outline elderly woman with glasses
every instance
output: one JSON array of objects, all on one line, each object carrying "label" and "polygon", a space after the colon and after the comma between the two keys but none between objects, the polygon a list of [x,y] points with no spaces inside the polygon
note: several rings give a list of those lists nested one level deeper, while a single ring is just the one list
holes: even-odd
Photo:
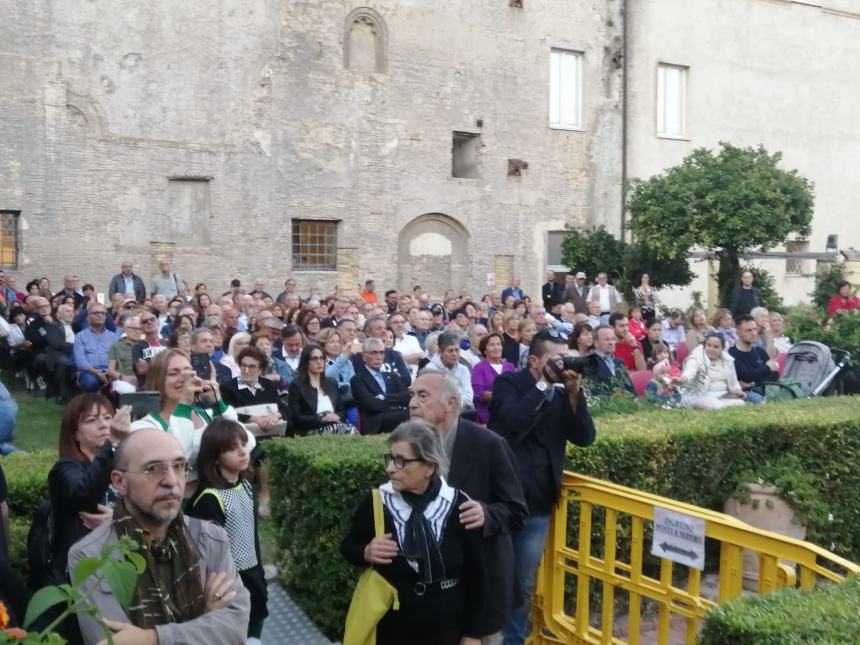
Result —
[{"label": "elderly woman with glasses", "polygon": [[325,375],[326,357],[324,349],[318,345],[311,344],[304,347],[300,356],[296,378],[291,382],[289,392],[289,405],[291,434],[306,435],[329,434],[356,434],[355,427],[343,422],[345,417],[342,396],[336,382]]},{"label": "elderly woman with glasses", "polygon": [[284,435],[287,425],[288,409],[279,396],[277,382],[264,377],[263,372],[268,362],[268,358],[261,348],[254,346],[247,346],[239,352],[237,359],[241,375],[222,385],[221,390],[224,401],[235,408],[239,419],[253,434]]},{"label": "elderly woman with glasses", "polygon": [[389,452],[386,456],[386,472],[390,480],[378,488],[383,508],[384,536],[375,537],[373,499],[369,494],[358,506],[348,532],[341,545],[341,551],[349,563],[362,567],[373,566],[398,592],[400,608],[385,614],[377,625],[376,642],[380,645],[478,645],[481,637],[477,625],[482,613],[486,592],[486,574],[480,529],[467,530],[460,521],[458,508],[469,499],[460,491],[450,486],[443,477],[448,465],[439,434],[432,425],[421,419],[401,423],[388,437]]}]

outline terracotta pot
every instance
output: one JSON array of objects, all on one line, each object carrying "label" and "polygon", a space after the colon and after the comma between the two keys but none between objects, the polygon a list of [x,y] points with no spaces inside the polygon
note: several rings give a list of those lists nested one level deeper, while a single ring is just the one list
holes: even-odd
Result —
[{"label": "terracotta pot", "polygon": [[[775,487],[750,483],[745,485],[750,493],[750,502],[742,503],[735,499],[730,499],[724,503],[724,512],[754,527],[803,541],[806,535],[806,527],[796,523],[793,509],[781,499]],[[745,589],[754,591],[758,589],[759,558],[756,552],[745,549],[743,560],[744,564],[743,585]],[[796,563],[786,560],[779,561],[792,567]]]}]

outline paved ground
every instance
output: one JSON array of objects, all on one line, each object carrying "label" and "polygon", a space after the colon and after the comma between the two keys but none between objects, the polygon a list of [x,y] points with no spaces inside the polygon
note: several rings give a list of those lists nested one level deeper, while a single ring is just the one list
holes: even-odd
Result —
[{"label": "paved ground", "polygon": [[330,641],[324,636],[297,605],[292,601],[287,593],[276,579],[268,579],[268,603],[269,615],[265,622],[261,641],[266,645],[330,645]]}]

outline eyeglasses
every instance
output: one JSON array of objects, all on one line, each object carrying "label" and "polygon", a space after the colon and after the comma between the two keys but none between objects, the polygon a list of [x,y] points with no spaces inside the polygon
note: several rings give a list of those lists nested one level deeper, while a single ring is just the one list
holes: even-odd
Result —
[{"label": "eyeglasses", "polygon": [[393,455],[389,453],[384,456],[386,467],[388,467],[392,462],[397,470],[401,470],[408,464],[414,462],[423,462],[424,460],[420,458],[408,459]]},{"label": "eyeglasses", "polygon": [[103,316],[107,314],[106,313],[105,311],[89,311],[90,315],[99,316],[99,315]]},{"label": "eyeglasses", "polygon": [[124,329],[127,330],[132,330],[139,331],[141,328],[138,326],[134,326],[126,325]]},{"label": "eyeglasses", "polygon": [[259,365],[255,364],[250,364],[244,363],[239,365],[241,371],[242,370],[255,370],[260,369]]},{"label": "eyeglasses", "polygon": [[149,479],[153,477],[161,480],[170,470],[178,479],[185,479],[188,473],[193,470],[193,466],[188,462],[184,460],[180,460],[172,462],[156,462],[148,464],[140,471],[135,471],[127,469],[117,469],[122,472],[142,474]]},{"label": "eyeglasses", "polygon": [[140,319],[141,324],[145,324],[152,323],[156,321],[156,318],[152,317],[150,318],[144,318]]},{"label": "eyeglasses", "polygon": [[384,350],[371,350],[373,351],[369,351],[363,352],[366,354],[373,355],[377,355],[384,356],[385,352]]},{"label": "eyeglasses", "polygon": [[325,357],[321,355],[313,355],[309,357],[309,361],[324,361]]}]

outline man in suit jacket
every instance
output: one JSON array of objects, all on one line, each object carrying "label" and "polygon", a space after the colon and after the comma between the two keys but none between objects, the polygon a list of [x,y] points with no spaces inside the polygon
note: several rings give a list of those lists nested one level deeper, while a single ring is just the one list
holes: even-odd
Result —
[{"label": "man in suit jacket", "polygon": [[409,391],[400,378],[391,372],[383,370],[383,360],[385,353],[384,343],[377,338],[367,338],[362,345],[362,361],[350,383],[354,400],[360,414],[360,429],[363,434],[378,434],[382,432],[390,432],[400,423],[408,419]]},{"label": "man in suit jacket", "polygon": [[607,325],[600,325],[594,332],[595,352],[592,360],[583,375],[588,381],[587,388],[592,395],[610,395],[614,390],[623,389],[636,397],[635,389],[624,362],[614,355],[618,339],[614,328]]},{"label": "man in suit jacket", "polygon": [[588,313],[588,297],[589,289],[586,284],[586,274],[580,271],[574,276],[570,273],[565,277],[566,282],[561,301],[564,302],[570,302],[574,305],[575,313]]},{"label": "man in suit jacket", "polygon": [[573,370],[562,370],[561,355],[567,351],[566,341],[558,331],[546,330],[535,335],[529,348],[528,368],[515,373],[503,373],[494,381],[491,408],[491,428],[507,440],[515,456],[529,513],[522,528],[512,534],[515,553],[515,575],[522,593],[511,618],[504,630],[505,643],[523,643],[536,573],[542,556],[551,514],[559,498],[567,441],[580,446],[590,445],[595,439],[595,428],[580,388],[581,375]]},{"label": "man in suit jacket", "polygon": [[63,304],[58,307],[56,314],[57,321],[45,327],[46,335],[46,367],[49,372],[55,375],[56,383],[58,387],[58,395],[64,402],[69,399],[70,371],[74,369],[73,351],[74,347],[74,332],[72,328],[72,321],[74,317],[74,311],[71,305]]},{"label": "man in suit jacket", "polygon": [[[386,347],[381,371],[391,373],[399,377],[405,389],[408,389],[411,383],[411,375],[402,356],[398,351]],[[376,316],[368,319],[365,323],[364,329],[366,338],[375,338],[380,340],[384,339],[386,331],[386,319],[380,316]],[[357,374],[362,371],[364,366],[363,352],[354,354],[352,358],[354,368]]]},{"label": "man in suit jacket", "polygon": [[129,293],[133,293],[137,303],[142,304],[146,298],[146,289],[143,280],[133,272],[133,264],[129,261],[123,261],[121,267],[121,272],[113,276],[110,282],[108,292],[108,298],[111,299],[115,293],[119,293],[125,295]]},{"label": "man in suit jacket", "polygon": [[488,597],[481,618],[481,636],[497,634],[508,623],[514,604],[514,556],[511,532],[520,528],[525,520],[527,509],[517,473],[514,456],[507,442],[496,434],[460,417],[462,402],[459,384],[449,373],[437,371],[424,371],[419,374],[412,387],[410,403],[410,417],[423,419],[434,425],[441,435],[449,466],[444,475],[450,484],[460,489],[472,499],[459,507],[459,520],[468,529],[481,528],[488,574]]},{"label": "man in suit jacket", "polygon": [[547,281],[542,287],[542,297],[543,305],[546,311],[551,311],[554,304],[562,301],[562,297],[564,290],[564,286],[555,281],[555,273],[551,270],[547,270]]}]

